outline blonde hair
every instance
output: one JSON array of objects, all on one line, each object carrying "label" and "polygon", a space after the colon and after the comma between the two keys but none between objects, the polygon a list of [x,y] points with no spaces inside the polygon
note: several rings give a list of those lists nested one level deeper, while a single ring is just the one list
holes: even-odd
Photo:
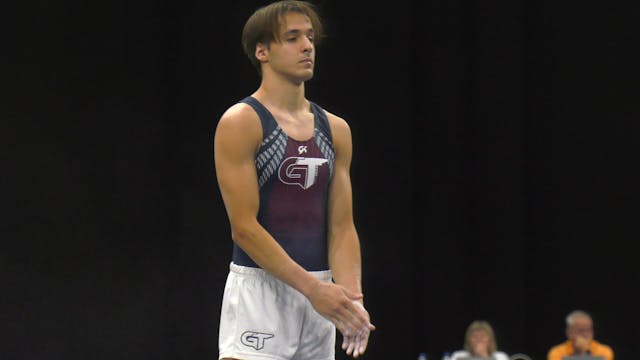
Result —
[{"label": "blonde hair", "polygon": [[484,331],[489,337],[489,354],[494,353],[497,349],[497,343],[495,337],[494,332],[491,326],[487,321],[478,320],[472,322],[468,327],[465,334],[464,349],[472,353],[471,341],[470,340],[472,333],[476,331]]}]

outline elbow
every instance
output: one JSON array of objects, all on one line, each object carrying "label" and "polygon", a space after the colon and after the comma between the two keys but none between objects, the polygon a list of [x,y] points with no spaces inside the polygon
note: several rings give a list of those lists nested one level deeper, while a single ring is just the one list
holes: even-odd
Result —
[{"label": "elbow", "polygon": [[232,231],[231,236],[233,241],[240,247],[244,249],[252,240],[255,236],[256,231],[253,227],[243,224],[236,225],[232,225]]}]

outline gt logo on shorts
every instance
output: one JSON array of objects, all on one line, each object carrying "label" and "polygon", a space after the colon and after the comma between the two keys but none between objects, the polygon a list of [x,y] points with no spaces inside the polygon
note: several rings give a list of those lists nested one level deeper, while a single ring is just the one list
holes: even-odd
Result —
[{"label": "gt logo on shorts", "polygon": [[241,340],[242,344],[253,348],[257,350],[261,350],[264,346],[265,340],[272,338],[275,335],[271,334],[263,333],[251,331],[245,331],[241,336]]},{"label": "gt logo on shorts", "polygon": [[282,183],[290,185],[298,185],[306,190],[315,184],[318,174],[318,170],[321,165],[328,163],[327,159],[320,158],[288,157],[281,164],[278,173],[279,178]]}]

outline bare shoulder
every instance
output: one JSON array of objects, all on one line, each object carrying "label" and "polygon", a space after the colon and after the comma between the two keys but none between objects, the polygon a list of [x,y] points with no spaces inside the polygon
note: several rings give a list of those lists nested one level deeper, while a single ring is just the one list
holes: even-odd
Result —
[{"label": "bare shoulder", "polygon": [[216,141],[227,139],[231,141],[241,141],[254,147],[262,141],[262,127],[258,116],[251,106],[243,103],[237,103],[227,109],[220,118],[216,127],[215,135]]},{"label": "bare shoulder", "polygon": [[228,108],[223,114],[219,120],[217,127],[240,128],[245,128],[245,130],[260,125],[257,113],[248,105],[243,103],[237,103]]},{"label": "bare shoulder", "polygon": [[350,126],[345,119],[325,110],[331,130],[333,144],[337,159],[342,159],[348,163],[352,155],[352,138]]},{"label": "bare shoulder", "polygon": [[243,158],[251,158],[258,150],[262,140],[262,127],[258,115],[249,105],[242,103],[238,103],[228,108],[223,114],[219,120],[215,130],[214,141],[214,151],[217,158],[221,156],[229,157],[234,154]]},{"label": "bare shoulder", "polygon": [[346,120],[330,112],[325,110],[326,115],[329,122],[334,140],[338,140],[349,141],[351,137],[351,130],[349,125]]}]

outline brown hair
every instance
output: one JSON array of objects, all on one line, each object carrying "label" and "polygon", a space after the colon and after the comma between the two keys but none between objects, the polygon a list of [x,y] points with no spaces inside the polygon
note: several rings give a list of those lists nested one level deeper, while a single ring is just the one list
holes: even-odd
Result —
[{"label": "brown hair", "polygon": [[472,349],[470,339],[473,332],[478,330],[483,331],[489,336],[489,354],[494,353],[497,349],[497,343],[495,337],[494,332],[490,324],[486,321],[477,320],[472,322],[468,327],[465,334],[464,349],[472,353]]},{"label": "brown hair", "polygon": [[255,56],[255,51],[257,43],[262,43],[267,45],[274,41],[280,42],[280,26],[285,15],[290,12],[296,12],[304,15],[308,17],[312,25],[314,32],[314,44],[317,44],[323,36],[323,27],[317,11],[314,5],[306,1],[282,0],[269,4],[258,9],[249,17],[244,26],[242,34],[242,42],[243,50],[259,73],[261,73],[260,63]]}]

